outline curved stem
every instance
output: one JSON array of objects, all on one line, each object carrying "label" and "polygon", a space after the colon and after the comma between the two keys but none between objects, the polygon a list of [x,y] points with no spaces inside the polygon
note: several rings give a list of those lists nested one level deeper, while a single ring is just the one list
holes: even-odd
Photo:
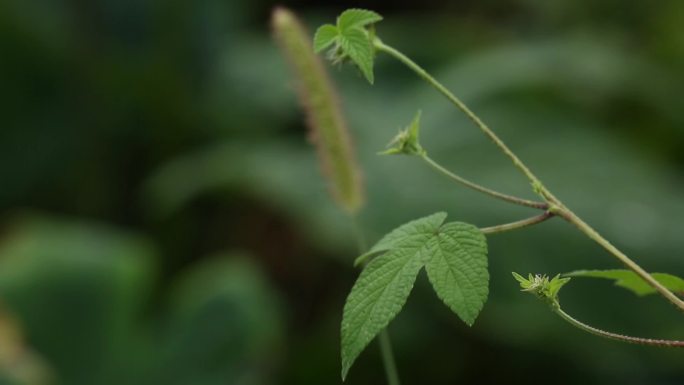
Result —
[{"label": "curved stem", "polygon": [[459,99],[421,67],[402,53],[392,47],[385,44],[376,37],[373,42],[377,51],[384,52],[395,58],[407,66],[444,96],[470,119],[513,163],[515,167],[527,177],[536,193],[542,197],[549,205],[549,210],[553,213],[562,217],[567,221],[573,224],[582,232],[600,245],[643,279],[664,297],[684,312],[684,301],[656,280],[647,272],[603,237],[569,209],[545,187],[539,179],[531,171],[486,124]]},{"label": "curved stem", "polygon": [[531,226],[545,221],[556,215],[552,213],[547,211],[542,214],[514,222],[484,228],[480,228],[480,231],[485,234],[495,234],[514,230],[522,228]]},{"label": "curved stem", "polygon": [[549,205],[545,202],[535,201],[528,200],[505,194],[490,189],[470,181],[455,174],[446,169],[425,154],[421,156],[424,161],[436,170],[453,180],[467,187],[495,198],[511,203],[523,206],[546,210]]},{"label": "curved stem", "polygon": [[459,99],[421,67],[402,53],[390,46],[384,44],[379,38],[374,39],[374,45],[377,50],[386,53],[402,62],[415,72],[449,100],[453,104],[460,110],[501,150],[504,154],[510,158],[513,163],[529,180],[532,184],[541,186],[541,182],[529,169],[508,147],[486,124]]},{"label": "curved stem", "polygon": [[[388,385],[400,385],[399,376],[392,348],[389,334],[385,327],[378,335],[380,351],[386,375]],[[357,215],[352,215],[351,220],[354,234],[358,245],[359,253],[365,253],[367,250],[365,239],[359,223]]]},{"label": "curved stem", "polygon": [[572,325],[582,330],[598,336],[610,339],[629,343],[653,346],[666,347],[684,347],[684,341],[655,339],[635,337],[623,335],[602,330],[583,323],[577,320],[565,312],[558,306],[552,306],[555,312]]}]

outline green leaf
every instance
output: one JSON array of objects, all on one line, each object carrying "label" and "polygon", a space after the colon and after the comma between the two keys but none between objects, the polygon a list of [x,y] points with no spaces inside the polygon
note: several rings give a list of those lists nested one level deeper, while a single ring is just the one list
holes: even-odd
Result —
[{"label": "green leaf", "polygon": [[447,214],[443,212],[439,212],[429,216],[408,222],[391,231],[382,238],[365,253],[356,259],[354,265],[357,266],[364,260],[375,255],[381,254],[393,248],[410,239],[423,231],[429,231],[433,229],[439,228],[446,218]]},{"label": "green leaf", "polygon": [[529,273],[529,278],[527,279],[515,272],[512,272],[513,277],[520,283],[521,287],[523,290],[527,289],[531,286],[533,277]]},{"label": "green leaf", "polygon": [[423,226],[431,228],[435,228],[439,227],[447,216],[447,214],[443,212],[439,212],[426,217],[411,221],[404,224],[393,230],[382,238],[365,253],[356,258],[354,262],[354,267],[359,266],[371,258],[380,255],[397,246],[401,241],[406,239],[416,232],[415,230]]},{"label": "green leaf", "polygon": [[[629,290],[639,296],[642,296],[656,293],[656,290],[649,285],[640,277],[635,273],[629,270],[621,269],[615,269],[611,270],[584,270],[576,271],[564,274],[564,276],[579,277],[588,277],[610,279],[615,281],[615,285]],[[684,279],[667,273],[650,273],[657,281],[670,290],[684,296]]]},{"label": "green leaf", "polygon": [[372,255],[380,255],[368,263],[353,287],[344,308],[342,326],[342,378],[345,378],[354,361],[376,335],[387,326],[403,307],[421,268],[426,265],[430,280],[438,295],[457,315],[469,325],[473,323],[487,298],[489,276],[487,271],[486,242],[484,235],[474,226],[458,222],[444,224],[446,213],[437,213],[400,226],[385,236],[360,258]]},{"label": "green leaf", "polygon": [[458,222],[453,222],[442,226],[437,234],[431,239],[430,250],[433,254],[431,259],[426,263],[426,270],[430,281],[439,298],[468,325],[472,325],[487,299],[489,276],[487,268],[487,246],[485,237],[477,227],[469,224]]},{"label": "green leaf", "polygon": [[428,245],[447,215],[443,213],[438,213],[408,223],[399,227],[381,239],[371,250],[378,251],[391,249],[379,257],[374,259],[367,265],[354,285],[345,303],[341,328],[342,378],[345,379],[350,368],[358,356],[378,333],[385,328],[403,307],[415,281],[416,277],[429,253]]},{"label": "green leaf", "polygon": [[320,27],[319,27],[315,34],[314,39],[314,51],[317,53],[325,49],[331,45],[336,42],[339,34],[338,28],[335,26],[330,24],[326,24]]},{"label": "green leaf", "polygon": [[550,280],[547,290],[546,295],[551,299],[557,299],[558,293],[563,286],[569,282],[572,278],[561,278],[560,274],[558,274]]},{"label": "green leaf", "polygon": [[350,29],[342,32],[339,36],[339,43],[343,50],[349,57],[360,69],[371,85],[374,81],[373,68],[373,56],[374,54],[372,45],[366,32],[360,29]]},{"label": "green leaf", "polygon": [[344,32],[352,28],[361,28],[367,25],[381,21],[383,18],[377,13],[369,10],[359,9],[350,9],[343,12],[337,19],[337,25],[340,31]]},{"label": "green leaf", "polygon": [[364,27],[368,25],[383,20],[380,15],[372,11],[357,9],[350,9],[342,13],[337,20],[337,26],[326,24],[318,29],[314,38],[314,49],[317,53],[334,43],[338,43],[329,58],[335,63],[339,63],[348,57],[357,65],[371,85],[374,81],[373,66],[374,51],[373,47],[374,31],[368,32]]}]

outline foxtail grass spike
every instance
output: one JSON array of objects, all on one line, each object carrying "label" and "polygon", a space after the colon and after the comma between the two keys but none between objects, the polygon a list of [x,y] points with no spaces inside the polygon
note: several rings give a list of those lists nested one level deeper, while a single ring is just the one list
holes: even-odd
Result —
[{"label": "foxtail grass spike", "polygon": [[295,80],[300,101],[306,114],[312,143],[316,146],[323,174],[328,179],[329,187],[336,202],[346,211],[351,214],[355,214],[364,202],[361,173],[354,156],[349,133],[343,117],[335,90],[320,60],[314,53],[310,36],[292,12],[279,6],[272,12],[272,28],[281,49],[288,61]]}]

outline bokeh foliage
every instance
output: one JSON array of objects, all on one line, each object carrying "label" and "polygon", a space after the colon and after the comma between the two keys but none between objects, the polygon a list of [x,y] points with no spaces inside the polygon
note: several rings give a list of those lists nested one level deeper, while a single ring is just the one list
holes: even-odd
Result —
[{"label": "bokeh foliage", "polygon": [[[1,322],[0,336],[21,346],[23,360],[0,361],[4,382],[69,384],[158,383],[199,384],[338,383],[339,326],[343,301],[358,272],[350,266],[357,252],[345,217],[330,201],[296,103],[291,80],[267,29],[271,2],[242,0],[45,2],[12,0],[0,3],[0,71],[2,126],[0,137],[0,303],[10,322]],[[684,4],[677,0],[626,3],[611,0],[568,2],[524,0],[510,2],[436,1],[362,4],[386,16],[378,33],[428,68],[483,117],[565,202],[648,269],[684,275],[681,256],[684,210],[684,114],[680,95],[684,79]],[[572,330],[518,290],[509,271],[554,272],[619,267],[598,248],[558,220],[523,232],[490,238],[491,298],[472,330],[465,327],[431,295],[423,276],[402,314],[390,326],[405,383],[525,383],[531,378],[552,378],[559,384],[676,384],[684,377],[681,353],[615,344]],[[360,218],[371,242],[400,223],[444,209],[451,218],[486,226],[521,218],[527,212],[454,187],[412,158],[375,156],[419,108],[423,111],[421,142],[433,158],[482,184],[521,195],[529,194],[528,186],[486,140],[443,100],[399,65],[382,56],[376,61],[374,87],[352,68],[328,68],[339,87],[367,187],[368,203]],[[630,334],[682,338],[681,315],[657,297],[637,298],[602,281],[578,282],[563,293],[564,308],[591,324]],[[294,0],[287,5],[299,12],[310,29],[354,4]],[[382,382],[379,360],[369,348],[348,380],[350,384]],[[34,376],[18,373],[28,367]]]}]

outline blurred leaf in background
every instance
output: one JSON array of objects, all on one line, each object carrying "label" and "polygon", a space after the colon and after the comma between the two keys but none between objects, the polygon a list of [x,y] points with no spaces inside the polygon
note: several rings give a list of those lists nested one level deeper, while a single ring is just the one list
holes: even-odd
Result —
[{"label": "blurred leaf in background", "polygon": [[172,291],[169,324],[165,331],[165,341],[160,370],[162,374],[159,383],[174,384],[262,384],[271,382],[273,374],[279,363],[283,333],[282,327],[283,319],[281,306],[262,274],[248,258],[231,255],[218,255],[188,271]]},{"label": "blurred leaf in background", "polygon": [[[153,253],[149,246],[140,240],[90,225],[33,218],[26,220],[13,226],[13,230],[5,237],[0,250],[0,296],[23,324],[33,346],[44,355],[45,359],[57,368],[60,379],[66,383],[106,383],[121,376],[124,357],[141,350],[136,346],[142,342],[137,327],[143,304],[149,296],[150,285],[154,280]],[[128,367],[129,376],[135,373],[132,367]]]},{"label": "blurred leaf in background", "polygon": [[[284,60],[280,57],[268,28],[271,0],[201,0],[190,2],[113,1],[49,2],[11,0],[0,3],[0,299],[17,338],[54,384],[245,383],[338,383],[339,326],[343,301],[358,272],[351,267],[356,246],[341,214],[332,205],[318,171]],[[400,1],[363,4],[386,16],[377,33],[423,64],[488,122],[567,204],[649,270],[684,275],[681,258],[684,206],[684,112],[679,95],[684,83],[684,3],[678,0],[627,3],[612,1]],[[554,378],[558,384],[678,384],[684,376],[680,354],[605,342],[569,329],[531,299],[519,295],[509,271],[543,272],[617,268],[602,251],[559,221],[519,233],[490,238],[491,297],[473,329],[466,329],[432,294],[421,277],[403,313],[390,326],[405,383],[521,383],[530,378]],[[451,219],[487,226],[523,217],[527,213],[456,188],[412,159],[375,156],[418,109],[422,109],[421,142],[434,159],[480,183],[515,194],[529,194],[527,185],[468,122],[401,66],[380,55],[375,62],[375,85],[369,87],[355,68],[329,69],[338,87],[367,185],[368,203],[360,221],[370,242],[404,221],[445,210]],[[564,306],[586,322],[626,333],[681,338],[681,316],[657,298],[637,298],[605,281],[579,281],[563,295]],[[351,5],[308,0],[283,4],[299,13],[310,31]],[[371,353],[356,368],[348,383],[382,383],[379,359]],[[8,347],[15,337],[0,336]]]},{"label": "blurred leaf in background", "polygon": [[[172,383],[223,384],[227,379],[236,384],[262,384],[270,375],[264,368],[264,357],[277,358],[282,316],[276,297],[250,259],[226,255],[213,257],[187,272],[171,295],[168,310],[156,317],[145,317],[144,306],[149,304],[158,269],[155,253],[145,240],[100,225],[43,218],[27,218],[12,226],[0,249],[0,295],[24,326],[33,345],[55,369],[57,382],[68,384],[150,383],[155,382]],[[9,320],[3,329],[5,337],[13,337]]]}]

